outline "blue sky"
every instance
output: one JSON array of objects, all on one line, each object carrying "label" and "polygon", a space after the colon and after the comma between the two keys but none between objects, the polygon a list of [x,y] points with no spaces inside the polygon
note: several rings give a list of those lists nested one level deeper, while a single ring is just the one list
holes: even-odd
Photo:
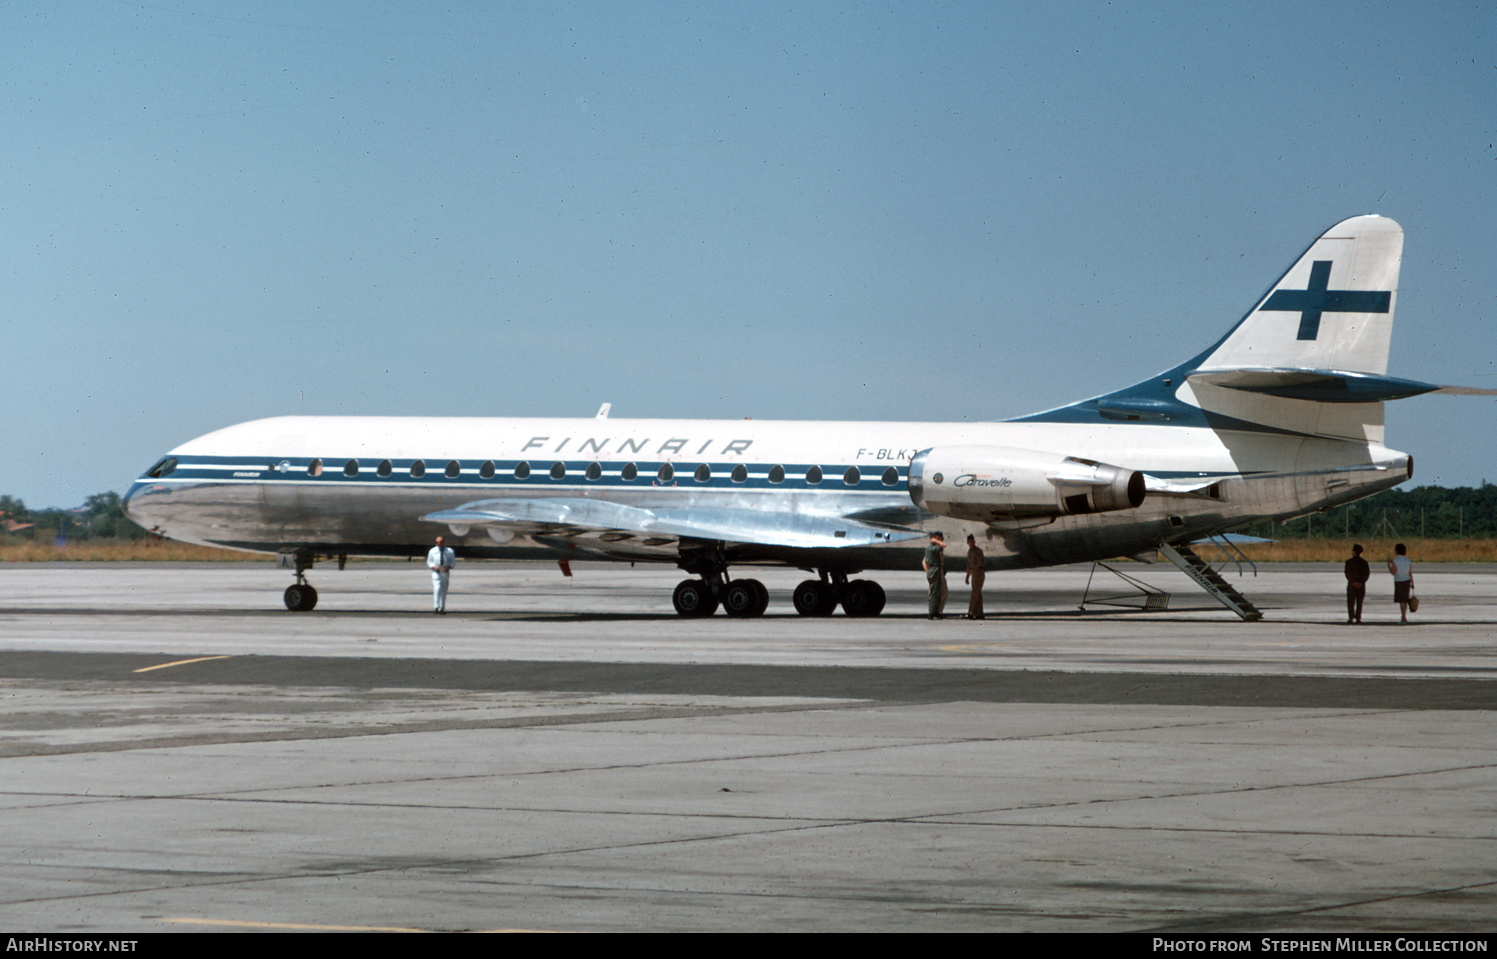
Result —
[{"label": "blue sky", "polygon": [[[200,3],[60,0],[0,5],[0,108],[5,444],[0,489],[34,506],[69,506],[130,481],[170,446],[237,421],[280,414],[591,415],[607,400],[616,416],[978,420],[1013,417],[1130,384],[1191,356],[1220,336],[1319,232],[1345,217],[1372,211],[1397,218],[1407,233],[1390,374],[1427,381],[1497,387],[1497,14],[1492,3],[1024,4]],[[1433,396],[1390,406],[1389,445],[1415,453],[1418,484],[1467,485],[1497,479],[1497,400]]]}]

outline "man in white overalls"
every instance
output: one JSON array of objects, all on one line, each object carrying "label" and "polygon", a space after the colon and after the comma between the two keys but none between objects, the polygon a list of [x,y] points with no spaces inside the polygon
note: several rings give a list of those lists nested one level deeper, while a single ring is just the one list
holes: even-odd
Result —
[{"label": "man in white overalls", "polygon": [[435,541],[435,546],[428,552],[427,565],[432,575],[434,614],[445,614],[445,602],[449,584],[451,570],[455,561],[455,553],[453,549],[444,546],[444,537],[438,536]]}]

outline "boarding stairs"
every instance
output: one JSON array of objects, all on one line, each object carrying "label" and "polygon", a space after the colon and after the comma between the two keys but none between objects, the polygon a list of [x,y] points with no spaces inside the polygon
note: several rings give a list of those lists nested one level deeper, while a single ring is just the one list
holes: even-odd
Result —
[{"label": "boarding stairs", "polygon": [[1185,544],[1173,545],[1162,541],[1158,547],[1159,551],[1209,594],[1246,621],[1256,621],[1262,619],[1262,612],[1255,607],[1214,568]]}]

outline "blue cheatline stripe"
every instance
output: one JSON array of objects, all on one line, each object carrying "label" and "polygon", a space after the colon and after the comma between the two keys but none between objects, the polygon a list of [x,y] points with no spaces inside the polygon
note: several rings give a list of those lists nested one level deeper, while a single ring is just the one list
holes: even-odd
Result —
[{"label": "blue cheatline stripe", "polygon": [[[742,490],[818,489],[826,491],[870,492],[899,492],[907,490],[907,466],[859,466],[859,482],[850,486],[843,479],[850,465],[714,463],[672,463],[673,477],[665,483],[657,478],[664,461],[634,462],[637,471],[635,479],[623,480],[622,470],[630,461],[507,460],[461,461],[458,476],[446,476],[449,460],[412,458],[391,461],[392,471],[387,477],[376,473],[383,460],[358,460],[358,472],[351,476],[344,472],[348,460],[321,458],[321,473],[313,477],[308,471],[319,458],[301,457],[251,461],[242,456],[178,457],[176,470],[164,477],[141,476],[141,481],[164,482],[203,480],[222,482],[319,484],[330,483],[367,486],[416,485],[438,488],[446,486],[510,489],[585,489],[603,487],[635,489],[663,486],[684,489]],[[782,467],[786,476],[781,483],[770,483],[768,477],[773,465]],[[809,484],[804,477],[812,468],[820,468],[823,478],[819,484]],[[732,472],[740,464],[749,471],[744,482],[734,482]],[[710,469],[710,480],[698,482],[694,473],[703,464]],[[586,479],[587,468],[597,462],[602,472],[597,480]],[[557,461],[565,465],[565,476],[554,480],[550,472]],[[425,473],[417,478],[409,472],[416,461],[425,464]],[[529,465],[529,476],[517,479],[514,470],[523,463]],[[485,461],[493,463],[494,475],[485,477],[480,473]],[[886,485],[883,478],[888,469],[895,470],[896,483]]]}]

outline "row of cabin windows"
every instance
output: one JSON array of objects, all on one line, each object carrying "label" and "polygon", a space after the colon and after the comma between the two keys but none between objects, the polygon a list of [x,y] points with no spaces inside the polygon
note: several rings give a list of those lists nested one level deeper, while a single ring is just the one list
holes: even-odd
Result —
[{"label": "row of cabin windows", "polygon": [[[711,467],[704,463],[695,468],[693,479],[699,483],[709,483],[713,477]],[[858,467],[853,466],[844,471],[843,480],[846,486],[855,486],[861,482],[862,474]],[[666,462],[659,467],[655,478],[662,483],[674,481],[675,468]],[[806,471],[805,480],[808,485],[819,485],[823,480],[823,470],[818,466],[812,466]],[[898,470],[891,466],[882,471],[881,481],[884,486],[896,486],[899,480]],[[785,482],[786,474],[783,466],[775,465],[768,472],[769,483],[777,485]],[[731,471],[730,478],[735,483],[745,483],[749,477],[746,465],[738,464]],[[552,480],[565,479],[568,471],[565,463],[559,461],[550,466],[549,475]],[[593,462],[586,467],[584,477],[594,482],[602,477],[601,463]],[[342,471],[346,477],[358,476],[362,467],[357,459],[348,459]],[[454,460],[448,462],[443,472],[447,478],[458,478],[462,471],[461,462]],[[514,468],[513,477],[520,480],[530,478],[531,464],[522,461]],[[478,470],[480,478],[489,479],[497,475],[494,461],[485,461]],[[631,462],[622,467],[620,478],[627,482],[638,478],[637,466]],[[412,478],[424,477],[428,471],[424,461],[416,460],[410,466],[409,473]],[[378,477],[387,477],[393,474],[393,464],[386,458],[375,468]],[[322,475],[324,468],[322,459],[314,459],[308,466],[308,474],[315,477]]]}]

